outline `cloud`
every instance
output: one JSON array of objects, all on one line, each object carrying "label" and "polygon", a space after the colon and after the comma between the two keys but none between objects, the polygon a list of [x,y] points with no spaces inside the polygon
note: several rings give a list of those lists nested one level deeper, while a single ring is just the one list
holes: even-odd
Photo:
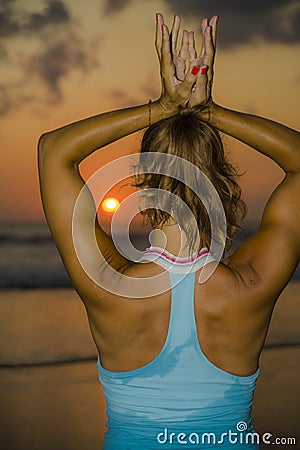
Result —
[{"label": "cloud", "polygon": [[7,38],[28,33],[29,32],[36,32],[50,25],[56,25],[62,23],[66,23],[70,21],[70,15],[66,7],[62,1],[58,0],[49,0],[45,1],[45,6],[43,12],[37,12],[29,13],[22,10],[19,5],[16,4],[15,0],[1,0],[0,5],[0,38]]},{"label": "cloud", "polygon": [[21,29],[21,24],[17,19],[15,14],[14,5],[14,0],[1,0],[0,5],[0,38],[14,35],[18,33]]},{"label": "cloud", "polygon": [[34,97],[32,93],[26,91],[27,83],[23,80],[10,80],[0,85],[0,117],[6,114],[15,108],[19,108],[23,105],[34,101]]},{"label": "cloud", "polygon": [[67,31],[52,37],[51,40],[44,38],[40,51],[32,55],[25,61],[24,68],[26,73],[29,78],[36,78],[43,82],[51,95],[52,100],[59,101],[62,97],[62,92],[60,84],[62,79],[74,70],[78,70],[85,72],[97,66],[97,62],[93,55],[94,51],[77,35],[71,31]]},{"label": "cloud", "polygon": [[[75,70],[85,73],[98,66],[95,42],[90,42],[80,24],[75,22],[62,0],[45,0],[43,9],[39,11],[35,8],[24,10],[21,3],[11,0],[0,0],[0,43],[0,53],[4,69],[6,63],[6,76],[2,77],[0,88],[0,116],[26,104],[44,101],[45,102],[57,103],[63,99],[62,80]],[[12,78],[8,75],[12,73]]]},{"label": "cloud", "polygon": [[105,0],[104,7],[104,11],[107,15],[108,14],[112,13],[116,11],[121,11],[131,3],[131,0]]},{"label": "cloud", "polygon": [[11,106],[11,100],[8,91],[8,87],[4,85],[0,86],[0,116],[5,114],[10,110]]},{"label": "cloud", "polygon": [[61,0],[53,0],[49,1],[44,10],[43,13],[33,13],[28,17],[28,21],[26,25],[26,29],[29,30],[36,31],[48,25],[54,25],[62,23],[70,22],[70,15],[66,7]]},{"label": "cloud", "polygon": [[220,15],[219,37],[218,41],[221,46],[228,47],[254,42],[256,38],[261,38],[267,41],[272,42],[291,44],[300,42],[300,29],[299,25],[300,13],[300,4],[298,0],[253,0],[249,1],[233,0],[211,0],[208,2],[201,2],[197,0],[163,0],[173,11],[187,17],[199,17],[199,29],[201,18],[216,15]]}]

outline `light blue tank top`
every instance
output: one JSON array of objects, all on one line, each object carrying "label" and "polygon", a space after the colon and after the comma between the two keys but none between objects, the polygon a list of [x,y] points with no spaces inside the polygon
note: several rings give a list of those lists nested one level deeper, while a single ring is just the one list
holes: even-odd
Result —
[{"label": "light blue tank top", "polygon": [[153,247],[144,253],[144,260],[153,261],[168,270],[172,289],[172,296],[169,326],[166,341],[159,355],[150,363],[140,368],[124,372],[115,372],[104,369],[98,357],[99,379],[103,386],[107,406],[108,428],[103,449],[107,450],[152,449],[211,448],[230,449],[258,449],[258,436],[253,430],[251,420],[251,410],[254,391],[259,370],[249,376],[237,376],[221,370],[208,360],[202,351],[198,339],[194,313],[194,293],[195,271],[213,260],[207,249],[203,249],[195,258],[178,258],[165,251]]}]

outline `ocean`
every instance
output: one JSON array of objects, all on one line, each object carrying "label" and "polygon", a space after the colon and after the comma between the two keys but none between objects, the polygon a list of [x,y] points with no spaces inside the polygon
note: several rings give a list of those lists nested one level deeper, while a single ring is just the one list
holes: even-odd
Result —
[{"label": "ocean", "polygon": [[[46,223],[15,223],[7,224],[1,223],[0,228],[0,327],[5,336],[0,349],[0,366],[19,366],[51,364],[89,360],[96,358],[96,350],[91,337],[84,307],[72,286]],[[299,295],[299,270],[289,285],[285,295],[292,300],[284,301],[283,310],[288,317],[284,317],[284,333],[282,333],[282,315],[280,321],[273,324],[274,332],[270,334],[266,342],[268,346],[294,345],[299,343],[299,338],[294,311],[296,299]],[[135,245],[140,249],[149,245],[144,237],[135,235]],[[248,233],[238,235],[233,247],[238,246],[241,241],[246,238]],[[280,326],[275,325],[280,322]]]},{"label": "ocean", "polygon": [[0,288],[21,288],[25,289],[36,288],[50,288],[71,287],[71,283],[63,265],[56,247],[51,236],[49,229],[45,223],[2,223],[0,226]]},{"label": "ocean", "polygon": [[[69,280],[47,227],[46,223],[16,224],[0,224],[0,385],[1,407],[0,448],[12,450],[78,450],[83,448],[87,450],[101,449],[105,428],[105,401],[97,376],[97,351],[90,332],[85,309]],[[270,433],[274,436],[295,436],[299,443],[299,363],[300,359],[299,306],[300,282],[295,279],[287,286],[276,305],[267,340],[260,362],[261,371],[255,395],[253,414],[255,428],[261,433]]]},{"label": "ocean", "polygon": [[[35,223],[0,223],[0,289],[13,288],[27,289],[44,288],[64,288],[71,287],[72,285],[63,265],[46,223],[40,222]],[[139,249],[146,248],[147,242],[143,236],[135,236],[134,241]],[[234,243],[234,248],[240,244],[250,233],[249,229],[237,236]],[[300,269],[298,265],[298,268],[294,275],[293,279],[300,279]]]}]

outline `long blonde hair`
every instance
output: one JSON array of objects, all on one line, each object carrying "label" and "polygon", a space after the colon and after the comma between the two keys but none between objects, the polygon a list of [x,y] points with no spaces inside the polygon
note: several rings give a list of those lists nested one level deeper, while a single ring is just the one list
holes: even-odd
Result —
[{"label": "long blonde hair", "polygon": [[[198,108],[184,110],[173,116],[158,122],[149,127],[144,133],[141,146],[141,153],[148,152],[154,152],[165,153],[181,157],[200,169],[209,179],[213,184],[219,196],[225,212],[227,229],[226,242],[227,250],[232,242],[234,232],[245,215],[246,206],[241,197],[241,189],[236,180],[237,174],[234,168],[225,157],[223,144],[218,130],[209,124],[203,117],[203,112]],[[204,246],[209,246],[211,239],[211,225],[208,213],[199,196],[183,182],[176,179],[177,168],[176,163],[172,171],[173,177],[151,172],[151,165],[147,164],[147,169],[141,174],[136,175],[136,187],[140,190],[152,188],[152,198],[155,191],[160,192],[160,198],[158,204],[160,208],[153,207],[153,197],[148,207],[142,213],[149,221],[153,228],[160,228],[170,220],[170,194],[175,194],[180,200],[184,202],[193,214],[197,224],[200,238],[199,249]],[[197,242],[197,235],[189,220],[181,220],[180,224],[188,240],[190,249],[195,249],[195,242]],[[162,192],[157,190],[162,190],[166,192],[165,201]],[[147,193],[145,199],[147,206]],[[161,205],[166,205],[163,209]]]}]

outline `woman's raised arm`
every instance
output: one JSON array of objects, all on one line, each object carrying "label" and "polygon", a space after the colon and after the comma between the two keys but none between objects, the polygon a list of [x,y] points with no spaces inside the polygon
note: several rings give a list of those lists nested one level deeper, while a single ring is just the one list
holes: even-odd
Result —
[{"label": "woman's raised arm", "polygon": [[42,135],[39,142],[39,153],[43,158],[59,160],[62,164],[78,164],[84,159],[96,150],[109,144],[125,136],[140,130],[148,126],[149,120],[154,123],[175,113],[173,109],[165,110],[162,104],[157,100],[150,105],[146,104],[124,109],[107,112],[72,123],[55,130]]},{"label": "woman's raised arm", "polygon": [[[164,23],[162,15],[158,14],[156,25],[156,47],[159,58],[162,83],[162,94],[158,100],[144,105],[103,113],[62,127],[41,136],[39,143],[39,151],[68,164],[77,164],[94,151],[115,141],[125,136],[140,130],[158,121],[171,116],[178,112],[178,107],[186,107],[191,96],[191,91],[200,68],[189,65],[182,79],[177,79],[176,67],[173,63],[173,57],[170,43],[171,37],[168,28]],[[187,42],[182,42],[182,48],[186,48]],[[180,22],[177,27],[177,33],[179,28]]]},{"label": "woman's raised arm", "polygon": [[242,267],[248,267],[246,278],[259,280],[259,284],[268,291],[271,301],[275,299],[291,277],[300,259],[300,230],[299,226],[300,218],[300,134],[296,131],[276,122],[257,116],[234,111],[212,104],[210,111],[210,123],[223,132],[243,142],[275,161],[284,171],[286,175],[282,182],[273,192],[264,211],[259,231],[241,246],[230,259],[229,263],[233,268]]},{"label": "woman's raised arm", "polygon": [[[160,65],[162,80],[162,93],[159,99],[153,103],[100,114],[65,126],[45,134],[40,138],[38,151],[40,184],[44,211],[51,231],[66,268],[75,286],[83,299],[102,297],[101,289],[97,289],[101,284],[100,280],[103,275],[106,260],[117,272],[121,272],[131,263],[118,253],[111,239],[101,230],[96,219],[96,211],[93,199],[90,193],[81,177],[78,166],[81,161],[96,150],[114,141],[148,126],[149,120],[153,123],[177,113],[179,106],[184,106],[188,103],[196,77],[195,71],[191,68],[187,71],[183,80],[177,80],[172,58],[170,43],[170,34],[166,25],[157,23],[156,30],[156,41],[160,41]],[[81,206],[76,216],[76,232],[77,245],[82,249],[90,271],[94,271],[93,277],[89,276],[90,272],[83,268],[77,254],[73,239],[74,221],[74,209],[79,197]],[[99,261],[99,248],[104,259]],[[95,234],[97,245],[95,245]]]},{"label": "woman's raised arm", "polygon": [[[201,105],[206,107],[208,122],[219,130],[250,146],[254,149],[275,161],[287,174],[282,182],[275,190],[269,200],[264,212],[259,232],[246,241],[226,262],[239,276],[248,287],[259,286],[256,298],[264,298],[271,303],[275,301],[279,294],[290,278],[298,263],[300,256],[300,135],[297,131],[268,119],[253,115],[230,110],[214,103],[211,94],[213,75],[213,69],[216,41],[216,19],[202,21],[203,45],[201,53],[204,63],[208,65],[207,75],[197,79],[190,101],[191,106]],[[192,39],[190,48],[193,55],[194,49],[194,43]]]}]

